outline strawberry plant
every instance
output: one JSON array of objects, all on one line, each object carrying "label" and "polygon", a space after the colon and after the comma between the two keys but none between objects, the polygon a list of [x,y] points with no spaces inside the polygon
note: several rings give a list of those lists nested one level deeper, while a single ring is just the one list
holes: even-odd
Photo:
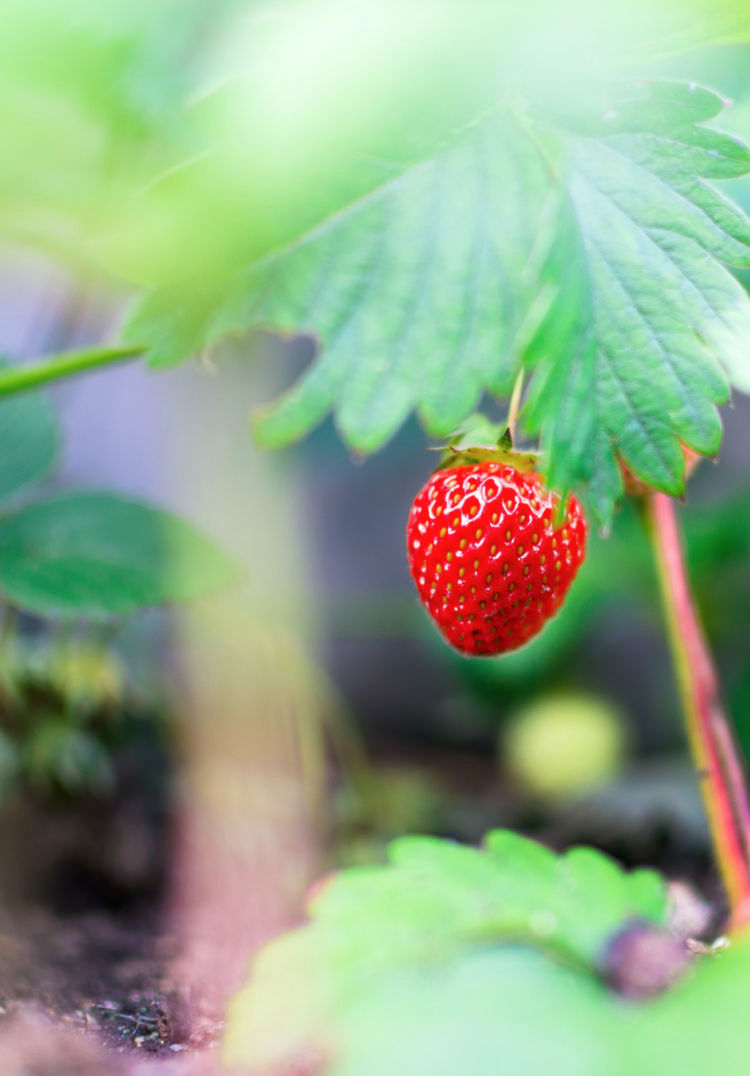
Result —
[{"label": "strawberry plant", "polygon": [[97,635],[143,609],[193,600],[227,587],[237,576],[237,568],[225,553],[184,519],[142,501],[101,490],[50,488],[62,441],[56,408],[39,390],[0,403],[0,597],[3,613],[0,671],[2,723],[0,730],[0,799],[19,778],[41,787],[60,786],[67,791],[108,785],[109,763],[106,746],[113,729],[112,713],[121,705],[126,692],[120,665]]},{"label": "strawberry plant", "polygon": [[[750,913],[750,813],[743,768],[685,569],[677,505],[697,458],[718,456],[723,435],[719,407],[750,386],[750,222],[747,67],[750,18],[741,0],[636,3],[599,10],[585,3],[362,5],[340,3],[248,5],[159,4],[74,3],[76,19],[44,0],[36,6],[13,2],[0,48],[0,95],[17,133],[0,150],[0,225],[11,239],[36,248],[128,299],[110,341],[0,370],[15,474],[0,459],[0,493],[10,494],[45,473],[53,448],[28,390],[63,377],[133,358],[158,371],[202,355],[220,363],[229,339],[253,354],[260,333],[314,337],[315,355],[297,379],[251,415],[257,442],[278,450],[304,437],[331,414],[343,442],[358,456],[379,450],[414,413],[428,437],[448,447],[448,459],[416,494],[407,530],[408,557],[419,595],[448,642],[483,661],[532,641],[562,605],[589,543],[606,540],[625,495],[633,498],[654,552],[687,732],[726,897],[729,947],[702,945],[678,924],[663,878],[646,871],[625,872],[604,855],[582,847],[560,855],[507,831],[492,832],[481,850],[407,836],[391,845],[388,865],[344,870],[315,889],[307,925],[269,945],[231,1006],[224,1054],[232,1066],[344,1074],[494,1072],[655,1073],[669,1067],[701,1076],[743,1066],[749,1043],[742,1005]],[[172,572],[175,550],[203,556],[201,540],[170,518],[108,496],[59,494],[0,520],[0,592],[40,615],[100,617],[194,594],[196,575]],[[721,92],[724,68],[746,99],[735,111]],[[507,425],[522,454],[499,437]],[[700,46],[726,47],[707,59]]]}]

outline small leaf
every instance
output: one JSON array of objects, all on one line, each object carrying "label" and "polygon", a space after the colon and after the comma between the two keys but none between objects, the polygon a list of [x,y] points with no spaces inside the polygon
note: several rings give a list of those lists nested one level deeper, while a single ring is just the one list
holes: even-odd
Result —
[{"label": "small leaf", "polygon": [[507,831],[496,831],[488,836],[483,850],[429,837],[404,837],[390,844],[388,866],[352,868],[330,878],[317,889],[309,907],[310,924],[275,941],[260,954],[249,984],[235,997],[230,1010],[225,1055],[228,1064],[275,1064],[307,1047],[314,1048],[336,1033],[336,1024],[349,1002],[378,977],[430,970],[465,953],[522,941],[551,951],[580,967],[591,969],[609,935],[634,916],[661,923],[665,915],[664,885],[656,876],[644,871],[629,875],[607,857],[591,849],[575,849],[560,858],[537,843]]},{"label": "small leaf", "polygon": [[0,524],[0,590],[11,603],[43,616],[86,617],[94,620],[131,614],[142,607],[196,598],[228,584],[237,572],[227,557],[207,538],[186,521],[149,505],[106,493],[74,492],[61,494],[27,508]]},{"label": "small leaf", "polygon": [[44,479],[55,464],[60,443],[60,430],[56,413],[48,397],[42,392],[34,391],[0,401],[0,501]]},{"label": "small leaf", "polygon": [[449,443],[451,447],[460,450],[481,446],[493,448],[499,446],[508,449],[512,448],[510,433],[503,424],[493,423],[484,415],[480,413],[472,413],[457,426],[452,433]]},{"label": "small leaf", "polygon": [[[572,967],[506,938],[504,943],[471,944],[427,958],[376,966],[372,961],[351,965],[345,983],[340,976],[340,953],[346,949],[346,931],[334,936],[313,925],[272,943],[258,955],[251,981],[230,1003],[223,1061],[234,1068],[280,1072],[286,1059],[315,1062],[315,1070],[330,1076],[377,1076],[391,1072],[451,1076],[464,1071],[474,1076],[522,1073],[526,1076],[600,1076],[605,1073],[663,1076],[666,1057],[670,1071],[699,1076],[744,1071],[750,1043],[744,987],[750,970],[750,939],[739,933],[726,952],[704,956],[668,991],[648,1002],[628,1003],[611,994],[587,966]],[[578,924],[597,912],[596,901],[619,884],[607,859],[588,849],[578,849],[568,855],[568,867],[578,883]],[[663,909],[664,887],[649,871],[620,876],[632,893],[649,891]],[[436,842],[421,843],[409,838],[397,856],[435,865],[443,858]],[[535,855],[521,843],[497,834],[492,841],[507,854]],[[380,926],[370,931],[369,949],[376,953]],[[360,925],[360,935],[367,934],[366,919]],[[453,868],[464,866],[459,852]]]}]

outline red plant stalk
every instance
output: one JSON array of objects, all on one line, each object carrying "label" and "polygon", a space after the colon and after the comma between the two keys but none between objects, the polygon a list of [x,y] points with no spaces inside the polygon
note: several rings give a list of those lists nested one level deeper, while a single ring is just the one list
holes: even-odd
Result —
[{"label": "red plant stalk", "polygon": [[684,560],[682,540],[674,499],[662,493],[646,495],[645,507],[657,564],[662,598],[676,673],[684,710],[689,742],[700,785],[718,864],[730,903],[732,927],[737,927],[750,920],[750,806],[741,758],[731,723],[723,707],[717,674],[693,600]]}]

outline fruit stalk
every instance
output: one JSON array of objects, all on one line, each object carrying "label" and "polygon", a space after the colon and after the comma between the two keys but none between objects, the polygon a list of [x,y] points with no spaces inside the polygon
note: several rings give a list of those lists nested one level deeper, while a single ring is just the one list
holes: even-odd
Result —
[{"label": "fruit stalk", "polygon": [[662,599],[678,684],[682,700],[689,742],[702,794],[718,864],[730,904],[732,926],[737,927],[750,921],[750,809],[743,766],[731,723],[724,709],[717,675],[692,596],[685,564],[682,540],[674,499],[662,493],[654,492],[645,497],[646,516],[657,565]]},{"label": "fruit stalk", "polygon": [[509,403],[509,407],[507,421],[507,428],[511,443],[515,441],[517,420],[520,407],[523,390],[524,376],[524,368],[521,366],[516,377]]}]

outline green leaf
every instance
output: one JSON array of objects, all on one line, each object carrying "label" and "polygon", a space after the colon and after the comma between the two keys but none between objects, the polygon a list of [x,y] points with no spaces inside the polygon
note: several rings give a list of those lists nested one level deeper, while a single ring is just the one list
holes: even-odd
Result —
[{"label": "green leaf", "polygon": [[331,1076],[379,1076],[386,1072],[451,1076],[463,1071],[474,1076],[551,1076],[627,1076],[617,1061],[619,1022],[603,987],[591,978],[551,963],[538,954],[508,948],[467,953],[437,969],[405,969],[376,982],[346,1004],[344,1047],[325,1071]]},{"label": "green leaf", "polygon": [[718,193],[708,180],[731,177],[750,170],[750,152],[737,139],[697,125],[718,113],[722,103],[714,93],[694,87],[664,83],[647,87],[647,96],[627,88],[600,119],[579,117],[563,137],[565,193],[558,236],[545,273],[562,284],[529,350],[529,363],[539,365],[525,417],[531,431],[540,431],[549,460],[550,482],[563,489],[591,482],[591,501],[600,520],[606,522],[623,485],[615,459],[619,457],[653,487],[679,495],[685,483],[681,442],[708,456],[718,451],[722,431],[715,405],[727,402],[730,381],[742,389],[750,389],[750,299],[723,263],[750,266],[750,222],[740,209]]},{"label": "green leaf", "polygon": [[43,480],[55,464],[60,443],[60,431],[56,413],[48,397],[40,392],[31,392],[0,402],[0,501]]},{"label": "green leaf", "polygon": [[467,953],[435,969],[407,969],[375,980],[347,1001],[338,1050],[326,1072],[333,1076],[378,1076],[386,1071],[451,1076],[463,1070],[475,1076],[495,1076],[500,1073],[546,1076],[552,1072],[566,1076],[633,1076],[661,1076],[666,1070],[693,1076],[713,1076],[718,1072],[743,1072],[750,1046],[745,997],[750,964],[748,937],[738,937],[726,953],[706,956],[674,989],[643,1005],[624,1004],[589,976],[546,960],[542,955],[510,948]]},{"label": "green leaf", "polygon": [[24,509],[0,524],[0,591],[12,604],[43,616],[82,617],[96,620],[130,614],[145,606],[192,600],[228,584],[236,575],[236,568],[212,542],[184,520],[143,503],[106,493],[69,491]]},{"label": "green leaf", "polygon": [[[385,1072],[452,1076],[463,1070],[475,1076],[522,1073],[526,1076],[600,1076],[603,1072],[615,1076],[662,1076],[666,1068],[690,1076],[713,1076],[717,1072],[742,1072],[750,1049],[745,994],[750,965],[750,939],[739,934],[726,951],[701,957],[673,988],[650,1002],[632,1003],[612,995],[588,968],[572,967],[508,940],[502,945],[467,946],[425,961],[406,961],[378,969],[367,963],[335,998],[331,995],[332,1008],[316,1010],[309,998],[317,996],[327,966],[315,958],[316,938],[309,928],[273,943],[258,958],[250,984],[234,998],[230,1006],[223,1060],[233,1068],[279,1072],[284,1058],[312,1062],[329,1076],[380,1076]],[[300,1011],[307,1019],[303,1037],[296,1036]]]},{"label": "green leaf", "polygon": [[484,388],[502,395],[512,386],[520,333],[534,303],[536,284],[535,260],[544,255],[550,198],[544,163],[526,135],[509,119],[494,112],[435,157],[406,169],[284,250],[248,267],[223,288],[221,302],[207,317],[206,306],[191,307],[169,325],[161,295],[135,314],[128,335],[154,341],[153,363],[164,366],[183,358],[185,333],[205,342],[254,326],[313,333],[320,341],[322,355],[300,382],[256,421],[256,432],[264,445],[279,446],[301,437],[335,408],[340,431],[351,447],[370,452],[390,437],[415,407],[429,431],[443,437],[474,409]]},{"label": "green leaf", "polygon": [[329,214],[370,190],[369,183],[349,185],[352,173],[385,162],[414,162],[504,97],[523,97],[544,83],[553,99],[579,79],[615,77],[634,68],[640,71],[656,57],[698,45],[748,39],[748,18],[742,0],[619,0],[599,7],[586,0],[544,0],[450,3],[428,0],[409,7],[391,0],[372,5],[335,0],[314,4],[269,0],[259,13],[251,0],[163,0],[159,1],[68,0],[63,9],[55,0],[6,0],[0,55],[0,101],[6,135],[0,150],[0,222],[18,239],[40,242],[73,260],[114,270],[138,286],[176,285],[184,296],[249,262],[313,226],[324,203]]},{"label": "green leaf", "polygon": [[[248,18],[243,4],[212,5],[212,27],[219,46],[178,67],[178,86],[191,66],[208,73],[209,86],[193,87],[191,107],[159,128],[158,146],[153,146],[153,181],[139,184],[120,211],[114,234],[96,248],[132,281],[165,289],[136,319],[143,332],[151,318],[165,326],[170,320],[184,347],[190,335],[179,316],[192,320],[192,297],[199,301],[206,286],[217,287],[213,306],[221,305],[224,283],[236,271],[293,242],[406,168],[431,157],[459,131],[502,103],[542,92],[554,101],[583,81],[587,93],[599,93],[589,84],[646,65],[653,56],[678,51],[690,29],[704,43],[738,31],[736,14],[716,9],[705,0],[621,0],[597,9],[587,0],[512,2],[422,0],[417,8],[389,0],[373,5],[337,0],[311,5],[271,0],[268,18]],[[208,340],[198,332],[190,350],[200,350]],[[152,335],[132,332],[130,339],[152,343]],[[169,63],[159,56],[158,71],[169,71]],[[177,346],[168,345],[166,352],[176,357]]]},{"label": "green leaf", "polygon": [[559,857],[539,844],[504,830],[489,834],[482,851],[429,837],[402,837],[389,847],[389,866],[353,868],[322,882],[310,904],[311,924],[273,942],[259,956],[249,985],[235,997],[230,1011],[226,1055],[231,1064],[273,1064],[325,1038],[343,1006],[374,977],[414,968],[429,968],[467,951],[520,941],[549,950],[576,966],[592,969],[608,936],[632,917],[662,923],[667,912],[664,883],[651,872],[626,873],[607,857],[591,849],[575,849]]},{"label": "green leaf", "polygon": [[407,969],[374,980],[345,1003],[339,1047],[326,1071],[331,1076],[380,1076],[382,1072],[429,1073],[433,1076],[453,1076],[461,1070],[476,1076],[495,1076],[500,1073],[546,1076],[551,1073],[573,1076],[633,1076],[661,1076],[666,1069],[690,1076],[713,1076],[718,1072],[743,1072],[750,1046],[745,997],[750,961],[748,938],[739,936],[725,953],[707,955],[674,988],[648,1003],[625,1005],[591,977],[545,959],[541,954],[509,948],[467,953],[437,968]]},{"label": "green leaf", "polygon": [[750,299],[726,266],[750,266],[750,223],[738,207],[718,193],[712,183],[750,171],[750,152],[743,142],[705,125],[725,104],[717,94],[693,85],[617,83],[603,105],[594,93],[553,105],[535,105],[520,119],[507,107],[484,116],[434,156],[407,167],[393,166],[392,177],[286,246],[240,270],[218,288],[178,301],[158,292],[136,311],[128,332],[153,343],[152,362],[168,366],[193,349],[253,327],[315,334],[320,344],[318,357],[295,385],[255,419],[260,442],[279,447],[301,437],[333,410],[344,441],[361,452],[374,451],[416,410],[429,434],[445,437],[471,413],[483,393],[508,394],[521,359],[534,374],[523,418],[532,434],[540,433],[553,486],[584,490],[595,515],[606,524],[622,488],[619,460],[655,487],[677,494],[683,489],[683,443],[706,455],[716,453],[722,433],[716,405],[727,402],[730,384],[750,389]]}]

